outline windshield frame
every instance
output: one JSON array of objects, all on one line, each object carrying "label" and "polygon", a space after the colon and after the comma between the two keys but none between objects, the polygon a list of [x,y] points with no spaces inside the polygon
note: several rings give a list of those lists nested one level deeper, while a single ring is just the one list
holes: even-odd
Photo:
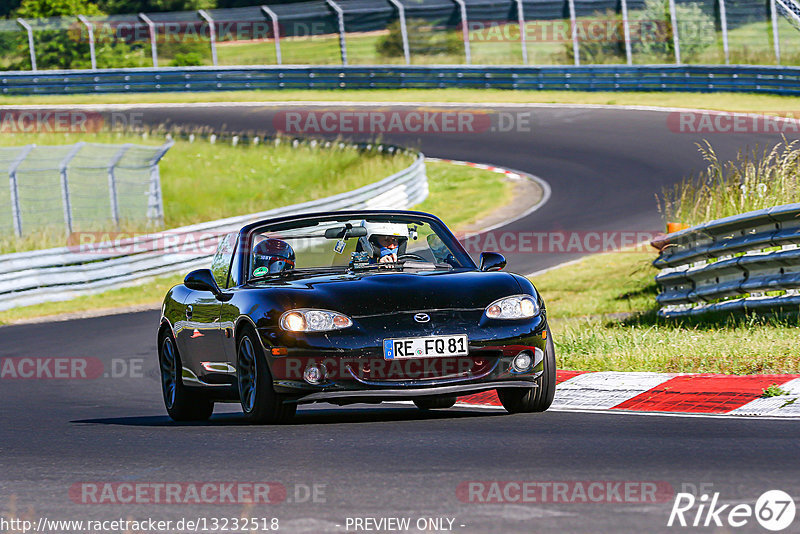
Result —
[{"label": "windshield frame", "polygon": [[[273,277],[260,276],[256,277],[252,276],[250,266],[252,259],[251,249],[253,240],[257,234],[311,226],[325,222],[351,222],[355,219],[365,219],[377,221],[383,220],[395,222],[414,222],[428,224],[450,250],[455,258],[467,270],[478,270],[477,266],[473,260],[447,226],[439,218],[425,212],[390,210],[362,210],[360,211],[344,211],[290,216],[256,222],[242,228],[240,232],[240,243],[244,244],[239,249],[239,254],[240,279],[246,282],[267,280]],[[313,270],[309,270],[309,275],[313,275]],[[347,272],[346,267],[340,272]],[[277,274],[275,278],[281,277]]]}]

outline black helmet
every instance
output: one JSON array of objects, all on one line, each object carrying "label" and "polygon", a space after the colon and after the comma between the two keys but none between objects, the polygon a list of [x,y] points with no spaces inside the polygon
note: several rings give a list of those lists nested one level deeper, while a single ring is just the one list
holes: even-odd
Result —
[{"label": "black helmet", "polygon": [[265,274],[274,274],[293,269],[295,265],[295,254],[291,246],[286,242],[282,240],[272,238],[268,238],[255,245],[254,252],[253,275],[258,276]]}]

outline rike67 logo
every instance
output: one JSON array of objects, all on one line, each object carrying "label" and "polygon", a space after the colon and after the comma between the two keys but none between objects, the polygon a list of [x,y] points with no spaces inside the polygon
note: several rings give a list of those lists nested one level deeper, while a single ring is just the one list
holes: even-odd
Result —
[{"label": "rike67 logo", "polygon": [[752,523],[753,518],[762,527],[771,531],[782,531],[791,525],[794,520],[796,512],[795,502],[789,494],[781,490],[769,490],[762,494],[756,501],[754,506],[747,503],[727,503],[723,504],[720,500],[720,495],[717,491],[711,496],[704,494],[698,498],[690,493],[678,493],[675,498],[667,526],[692,527],[722,527],[726,525],[735,529]]}]

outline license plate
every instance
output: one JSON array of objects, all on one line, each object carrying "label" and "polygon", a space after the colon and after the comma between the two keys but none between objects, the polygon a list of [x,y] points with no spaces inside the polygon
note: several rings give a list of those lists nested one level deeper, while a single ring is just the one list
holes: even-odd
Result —
[{"label": "license plate", "polygon": [[464,335],[449,335],[445,336],[433,336],[409,338],[387,339],[383,341],[384,358],[388,360],[397,359],[460,356],[468,354],[468,337]]}]

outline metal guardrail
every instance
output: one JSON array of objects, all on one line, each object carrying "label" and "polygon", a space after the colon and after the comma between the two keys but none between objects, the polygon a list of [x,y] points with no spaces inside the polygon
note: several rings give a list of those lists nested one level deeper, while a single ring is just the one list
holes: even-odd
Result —
[{"label": "metal guardrail", "polygon": [[[247,223],[261,219],[306,212],[357,209],[405,209],[421,202],[429,193],[423,153],[419,153],[414,163],[406,169],[374,183],[352,191],[321,199],[253,214],[228,218],[137,237],[117,243],[94,243],[82,249],[80,245],[10,254],[0,256],[0,310],[46,302],[65,300],[153,276],[186,271],[209,264],[219,239],[227,233],[238,230]],[[181,242],[181,251],[175,252]]]},{"label": "metal guardrail", "polygon": [[100,71],[80,71],[0,72],[0,93],[4,95],[159,92],[178,91],[182,92],[261,89],[324,89],[468,88],[529,89],[535,90],[744,92],[793,95],[800,94],[800,67],[745,66],[643,65],[589,65],[576,67],[566,66],[557,67],[428,66],[269,66],[221,68],[213,67],[179,67],[155,69],[112,69]]},{"label": "metal guardrail", "polygon": [[800,306],[800,212],[800,202],[750,212],[713,221],[666,235],[652,243],[662,251],[653,264],[662,271],[655,278],[660,290],[656,299],[661,308],[658,315],[670,317],[690,316],[713,312],[718,312],[796,309]]}]

